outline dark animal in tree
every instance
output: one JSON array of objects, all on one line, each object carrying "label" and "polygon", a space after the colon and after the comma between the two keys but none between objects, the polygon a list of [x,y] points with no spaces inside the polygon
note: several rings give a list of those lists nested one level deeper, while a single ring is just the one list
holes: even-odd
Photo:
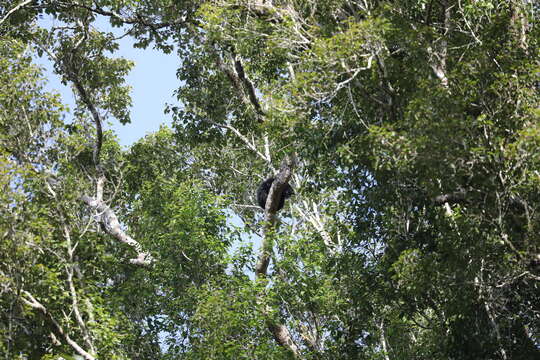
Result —
[{"label": "dark animal in tree", "polygon": [[[257,201],[259,206],[263,209],[265,209],[267,199],[270,189],[275,178],[271,177],[260,184],[257,190]],[[293,195],[294,193],[290,185],[286,184],[283,190],[279,199],[277,210],[281,210],[283,208],[285,200]]]},{"label": "dark animal in tree", "polygon": [[540,272],[540,254],[535,254],[532,258],[529,263],[529,269],[536,273]]}]

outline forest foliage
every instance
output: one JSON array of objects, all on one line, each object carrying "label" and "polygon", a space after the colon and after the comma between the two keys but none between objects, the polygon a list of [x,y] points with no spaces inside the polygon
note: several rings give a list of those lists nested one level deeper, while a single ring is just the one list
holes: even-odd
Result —
[{"label": "forest foliage", "polygon": [[[0,0],[0,353],[4,359],[382,359],[540,359],[540,6],[531,0],[361,0],[318,1],[314,0]],[[162,105],[174,122],[125,149],[108,127],[109,119],[130,123],[131,91],[125,80],[134,63],[120,55],[118,34],[131,37],[138,48],[152,47],[179,59],[177,102]],[[68,110],[58,94],[45,90],[46,75],[35,61],[40,56],[54,63],[54,73],[73,90],[76,106]],[[257,207],[256,188],[268,177],[275,176],[265,209]],[[277,212],[280,195],[290,184],[295,192]],[[114,33],[97,26],[103,19],[117,29]]]}]

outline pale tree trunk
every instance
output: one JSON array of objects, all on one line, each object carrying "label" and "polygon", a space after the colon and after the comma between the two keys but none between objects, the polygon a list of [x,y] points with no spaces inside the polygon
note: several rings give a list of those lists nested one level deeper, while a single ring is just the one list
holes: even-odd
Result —
[{"label": "pale tree trunk", "polygon": [[[292,170],[296,165],[296,158],[293,156],[284,161],[272,184],[266,201],[265,212],[265,221],[263,231],[263,239],[261,247],[261,252],[255,268],[255,272],[257,280],[266,278],[269,264],[271,259],[275,234],[276,220],[276,214],[279,200],[292,174]],[[292,353],[296,359],[300,357],[300,351],[293,339],[288,329],[285,325],[277,323],[268,317],[270,308],[264,307],[263,312],[267,318],[267,325],[274,338],[278,344]],[[260,294],[259,302],[263,302],[265,294]]]}]

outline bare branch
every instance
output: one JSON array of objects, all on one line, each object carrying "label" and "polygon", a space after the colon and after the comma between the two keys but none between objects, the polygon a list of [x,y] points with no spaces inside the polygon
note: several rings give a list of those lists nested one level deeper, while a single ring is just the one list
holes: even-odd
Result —
[{"label": "bare branch", "polygon": [[23,297],[20,298],[25,304],[38,311],[44,316],[46,320],[52,324],[55,329],[57,334],[61,336],[74,350],[86,360],[95,360],[96,358],[84,349],[78,344],[73,340],[70,337],[62,327],[55,319],[52,315],[43,304],[42,304],[27,291],[24,290],[22,291]]},{"label": "bare branch", "polygon": [[6,14],[0,21],[0,25],[1,25],[15,12],[21,8],[27,5],[33,1],[34,0],[26,0],[24,1],[23,1],[17,5],[9,11]]},{"label": "bare branch", "polygon": [[243,135],[240,131],[231,125],[227,124],[222,124],[209,120],[205,120],[215,126],[230,130],[232,132],[247,145],[248,148],[257,154],[261,159],[267,163],[270,163],[271,159],[262,153],[258,150],[253,142],[250,142],[248,138]]},{"label": "bare branch", "polygon": [[103,121],[99,112],[90,98],[86,90],[81,82],[76,70],[73,64],[69,64],[65,62],[61,62],[59,58],[49,49],[40,44],[36,44],[45,52],[61,67],[67,77],[73,84],[77,91],[81,100],[90,112],[94,121],[96,128],[96,137],[93,152],[93,161],[99,175],[103,175],[100,164],[100,156],[103,138],[103,134],[102,125]]},{"label": "bare branch", "polygon": [[458,3],[459,11],[462,16],[462,18],[471,35],[477,44],[482,45],[482,42],[475,33],[475,31],[473,30],[471,25],[467,18],[467,15],[466,15],[462,5],[461,0],[458,0]]},{"label": "bare branch", "polygon": [[[265,146],[265,156],[268,161],[269,164],[273,163],[272,162],[271,158],[270,145],[268,135],[265,134],[263,138],[264,138]],[[272,169],[275,173],[275,169],[273,168]]]},{"label": "bare branch", "polygon": [[379,324],[378,325],[380,332],[380,342],[382,347],[384,359],[386,360],[390,360],[389,356],[388,355],[388,349],[385,331],[384,326],[385,326],[384,321],[384,319],[381,319]]},{"label": "bare branch", "polygon": [[[93,160],[98,176],[96,180],[96,199],[84,194],[81,198],[86,204],[98,212],[99,216],[99,221],[107,233],[122,242],[134,248],[138,255],[136,259],[130,259],[130,263],[137,265],[148,265],[154,261],[153,257],[148,253],[144,252],[141,245],[122,230],[117,217],[111,208],[104,203],[103,198],[103,192],[106,179],[103,173],[100,162],[100,156],[103,140],[102,120],[101,116],[80,80],[75,70],[71,68],[68,64],[61,64],[68,78],[74,85],[83,103],[88,109],[92,115],[96,128],[96,136],[93,153]],[[57,57],[47,49],[43,49],[54,59],[58,61]]]},{"label": "bare branch", "polygon": [[274,338],[278,344],[292,352],[292,353],[297,359],[300,353],[298,347],[294,342],[287,327],[281,324],[276,324],[272,322],[268,322],[268,327],[272,334],[273,334]]},{"label": "bare branch", "polygon": [[122,230],[117,217],[113,211],[101,200],[92,198],[85,195],[80,198],[86,203],[86,204],[92,208],[99,214],[99,221],[100,223],[108,234],[114,237],[121,242],[126,244],[133,248],[138,253],[137,258],[133,259],[130,259],[130,263],[137,265],[149,265],[154,261],[153,257],[148,253],[143,251],[142,246],[135,240],[129,236]]},{"label": "bare branch", "polygon": [[302,203],[303,207],[295,204],[295,208],[304,219],[310,223],[319,234],[321,236],[326,247],[331,253],[335,253],[339,247],[339,242],[337,245],[325,228],[325,221],[321,216],[318,205],[314,201],[310,207],[309,202],[305,201]]},{"label": "bare branch", "polygon": [[74,254],[77,244],[73,245],[71,240],[71,236],[68,228],[66,224],[64,224],[63,227],[64,236],[66,240],[66,243],[69,263],[66,266],[67,280],[70,293],[72,301],[72,305],[73,313],[77,322],[78,323],[83,335],[83,340],[92,353],[96,353],[92,342],[91,335],[81,314],[78,303],[78,298],[73,279],[74,271]]}]

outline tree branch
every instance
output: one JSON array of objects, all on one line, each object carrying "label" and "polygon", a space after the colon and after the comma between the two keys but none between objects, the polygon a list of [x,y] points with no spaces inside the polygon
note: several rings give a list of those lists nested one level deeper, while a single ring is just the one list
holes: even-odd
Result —
[{"label": "tree branch", "polygon": [[455,204],[464,202],[466,199],[466,194],[465,190],[462,189],[455,192],[439,195],[432,199],[433,203],[437,205],[443,205],[446,203],[451,204]]},{"label": "tree branch", "polygon": [[[100,156],[103,139],[102,120],[99,112],[90,98],[80,79],[74,64],[61,60],[47,48],[38,43],[37,45],[52,58],[65,73],[68,80],[72,82],[77,91],[81,100],[90,112],[94,121],[96,128],[96,137],[93,152],[93,162],[99,175],[102,176],[102,170],[100,164]],[[76,51],[76,48],[72,50]],[[77,47],[81,44],[80,42]]]},{"label": "tree branch", "polygon": [[479,275],[475,279],[475,284],[478,288],[479,294],[479,300],[483,303],[487,317],[495,333],[498,345],[498,350],[503,360],[507,360],[508,358],[506,351],[503,345],[501,332],[499,326],[496,321],[493,311],[489,303],[491,299],[487,297],[489,296],[485,288],[487,288],[483,280],[484,264],[484,260],[481,260],[481,266]]},{"label": "tree branch", "polygon": [[451,10],[454,5],[448,5],[448,0],[443,0],[442,3],[444,10],[443,28],[444,32],[441,36],[440,40],[440,44],[437,49],[433,49],[432,47],[428,47],[428,52],[431,58],[429,62],[432,69],[444,88],[448,88],[447,67],[448,43],[446,38],[451,29]]},{"label": "tree branch", "polygon": [[256,277],[265,277],[267,274],[267,269],[270,261],[275,227],[276,219],[276,214],[280,198],[282,193],[285,189],[292,174],[292,170],[296,165],[296,158],[294,155],[284,160],[280,168],[279,172],[275,177],[266,200],[265,211],[265,219],[263,231],[263,238],[259,260],[255,268]]},{"label": "tree branch", "polygon": [[230,130],[232,132],[247,145],[248,148],[257,154],[261,159],[267,163],[271,164],[271,160],[269,152],[266,153],[266,155],[262,153],[256,148],[254,143],[249,141],[249,139],[245,136],[237,129],[231,125],[225,124],[221,124],[210,120],[206,120],[210,123],[215,126]]},{"label": "tree branch", "polygon": [[255,87],[251,81],[247,77],[244,70],[241,60],[239,56],[233,53],[234,55],[234,64],[237,76],[242,82],[248,94],[248,98],[259,116],[264,116],[264,113],[262,109],[259,101],[255,93]]},{"label": "tree branch", "polygon": [[122,230],[117,217],[113,211],[101,200],[92,198],[85,195],[80,198],[85,202],[85,203],[96,211],[99,215],[99,221],[100,223],[108,234],[114,237],[121,242],[126,244],[133,248],[138,253],[137,258],[130,259],[130,263],[137,265],[150,265],[154,260],[150,253],[144,252],[141,245],[135,240],[129,236]]},{"label": "tree branch", "polygon": [[294,342],[287,327],[281,324],[277,324],[272,321],[267,321],[267,325],[269,330],[273,334],[274,338],[278,344],[288,350],[297,358],[298,358],[300,354],[299,350],[297,346]]},{"label": "tree branch", "polygon": [[54,318],[50,312],[36,299],[27,291],[23,290],[22,293],[25,297],[20,298],[25,304],[38,311],[45,317],[45,319],[51,323],[55,329],[58,335],[59,335],[80,355],[86,360],[96,360],[96,358],[88,352],[86,351],[78,344],[73,340],[69,336],[62,327]]},{"label": "tree branch", "polygon": [[233,64],[233,68],[228,67],[223,61],[218,52],[214,50],[216,58],[216,63],[219,69],[225,73],[231,82],[238,96],[243,103],[248,106],[253,106],[256,112],[258,121],[261,122],[264,115],[264,113],[256,96],[254,87],[250,80],[246,77],[243,66],[239,58],[235,56],[235,58],[231,59]]},{"label": "tree branch", "polygon": [[78,92],[82,101],[91,113],[96,127],[96,136],[94,148],[93,153],[93,161],[97,171],[99,175],[102,175],[102,170],[100,164],[100,155],[103,141],[103,137],[102,122],[101,116],[91,100],[90,99],[84,87],[79,80],[77,75],[73,71],[69,71],[68,74],[70,76],[71,80]]},{"label": "tree branch", "polygon": [[339,248],[339,244],[340,243],[336,244],[328,232],[325,228],[325,222],[322,218],[319,209],[318,205],[314,202],[310,205],[307,201],[303,201],[302,204],[304,206],[296,205],[295,204],[295,208],[304,219],[313,226],[314,229],[318,232],[327,248],[331,253],[335,253]]},{"label": "tree branch", "polygon": [[[270,262],[275,234],[276,218],[276,214],[280,198],[287,185],[297,161],[295,155],[293,155],[284,160],[282,164],[279,172],[275,177],[268,195],[265,207],[265,220],[263,230],[263,237],[260,256],[255,268],[256,279],[266,278],[267,274],[268,268]],[[268,308],[262,312],[267,316],[266,322],[269,330],[278,344],[292,353],[295,358],[298,358],[300,354],[299,350],[286,326],[275,321],[268,316]]]},{"label": "tree branch", "polygon": [[73,245],[71,239],[70,233],[68,227],[64,223],[63,228],[64,235],[66,242],[69,263],[66,266],[67,280],[70,293],[72,301],[72,305],[73,313],[77,322],[78,323],[83,335],[83,341],[93,354],[95,351],[91,337],[91,335],[84,321],[79,308],[78,302],[78,298],[73,279],[74,269],[74,252],[77,244]]},{"label": "tree branch", "polygon": [[27,5],[33,1],[34,0],[25,0],[14,7],[9,11],[6,14],[0,21],[0,25],[1,25],[15,12],[21,8]]},{"label": "tree branch", "polygon": [[110,10],[106,10],[101,7],[97,6],[93,7],[89,6],[79,3],[70,3],[65,5],[68,7],[75,7],[82,8],[97,14],[113,18],[125,24],[131,25],[135,25],[139,24],[150,28],[154,31],[167,27],[178,25],[185,23],[185,19],[183,18],[177,21],[173,22],[152,22],[146,17],[136,14],[133,16],[125,16],[118,13]]}]

